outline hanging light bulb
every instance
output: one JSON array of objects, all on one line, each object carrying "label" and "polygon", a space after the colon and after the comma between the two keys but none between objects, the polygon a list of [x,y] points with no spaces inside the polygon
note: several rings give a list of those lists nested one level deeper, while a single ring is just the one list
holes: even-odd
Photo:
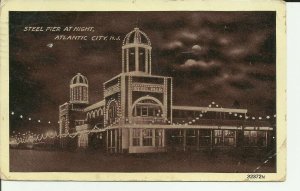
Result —
[{"label": "hanging light bulb", "polygon": [[23,117],[23,115],[20,115],[21,120]]},{"label": "hanging light bulb", "polygon": [[28,120],[31,121],[31,118],[29,116]]},{"label": "hanging light bulb", "polygon": [[38,120],[39,124],[41,121],[42,120]]},{"label": "hanging light bulb", "polygon": [[265,117],[268,119],[270,119],[270,116]]},{"label": "hanging light bulb", "polygon": [[14,115],[15,114],[13,110],[11,113],[11,115]]}]

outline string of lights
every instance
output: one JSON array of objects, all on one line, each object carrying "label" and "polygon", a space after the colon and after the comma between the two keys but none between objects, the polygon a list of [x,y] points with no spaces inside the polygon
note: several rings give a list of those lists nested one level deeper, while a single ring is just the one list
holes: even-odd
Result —
[{"label": "string of lights", "polygon": [[[59,135],[56,131],[50,131],[45,134],[36,134],[29,131],[26,132],[21,134],[20,132],[16,133],[13,130],[13,134],[11,137],[11,143],[19,144],[20,143],[33,143],[42,141],[49,138],[51,139],[58,138],[64,138],[68,137],[73,139],[77,136],[82,133],[74,132],[76,133],[67,133]],[[198,115],[189,120],[180,122],[173,123],[173,125],[191,125],[198,121],[202,118],[205,117],[206,113],[212,108],[219,108],[223,109],[223,107],[219,104],[213,101]],[[244,120],[250,120],[254,121],[259,120],[269,120],[277,118],[276,114],[272,115],[260,116],[248,115],[247,113],[242,115],[242,114],[235,113],[233,112],[229,112],[228,114],[233,117],[237,119]],[[27,116],[23,114],[16,114],[13,110],[10,115],[18,117],[22,120],[35,121],[39,123],[43,123],[41,119],[34,119],[31,117]],[[95,132],[102,130],[96,126],[91,130],[84,133],[89,134],[94,131]],[[118,118],[118,119],[108,126],[109,127],[113,127],[111,126],[117,125],[120,120],[120,118]],[[51,124],[51,120],[45,120],[49,125]],[[132,123],[127,119],[126,121],[130,123]],[[171,121],[166,121],[170,124],[171,124]],[[152,121],[153,124],[156,121]]]},{"label": "string of lights", "polygon": [[40,119],[35,119],[29,116],[27,116],[23,114],[17,114],[16,112],[12,111],[10,112],[11,116],[13,116],[17,117],[22,120],[27,120],[33,122],[44,123],[51,124],[53,123],[49,120],[42,120],[39,118]]},{"label": "string of lights", "polygon": [[[193,118],[187,122],[186,123],[183,119],[182,123],[176,122],[178,123],[173,123],[173,125],[190,125],[194,123],[204,117],[205,114],[212,108],[219,108],[223,109],[223,107],[219,104],[213,101],[213,102],[206,107],[207,108],[203,110],[199,116]],[[263,117],[261,116],[248,115],[247,113],[244,115],[239,114],[237,113],[231,112],[227,113],[231,116],[232,116],[237,119],[239,118],[241,121],[242,119],[249,120],[247,119],[252,120],[271,120],[273,117],[273,119],[277,117],[275,113],[272,117],[272,115],[267,115]]]}]

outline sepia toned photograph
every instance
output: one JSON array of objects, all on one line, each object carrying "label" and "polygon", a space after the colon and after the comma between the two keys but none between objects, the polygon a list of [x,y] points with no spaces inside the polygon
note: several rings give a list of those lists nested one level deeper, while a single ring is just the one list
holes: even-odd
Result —
[{"label": "sepia toned photograph", "polygon": [[278,174],[278,127],[278,104],[277,64],[278,53],[277,22],[276,11],[258,11],[9,11],[8,16],[8,51],[9,101],[8,116],[9,120],[8,169],[10,173],[173,173],[186,173],[247,174],[244,178],[262,180],[269,178],[265,174]]}]

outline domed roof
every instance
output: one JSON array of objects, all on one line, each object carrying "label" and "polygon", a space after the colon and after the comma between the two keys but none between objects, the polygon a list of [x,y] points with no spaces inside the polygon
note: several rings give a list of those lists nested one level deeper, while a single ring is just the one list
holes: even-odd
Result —
[{"label": "domed roof", "polygon": [[71,85],[74,84],[88,84],[88,82],[87,78],[80,73],[76,73],[78,74],[76,75],[72,78],[70,83]]},{"label": "domed roof", "polygon": [[138,28],[134,28],[134,30],[133,30],[126,35],[123,41],[123,45],[130,44],[145,44],[151,46],[151,44],[150,40],[146,34]]}]

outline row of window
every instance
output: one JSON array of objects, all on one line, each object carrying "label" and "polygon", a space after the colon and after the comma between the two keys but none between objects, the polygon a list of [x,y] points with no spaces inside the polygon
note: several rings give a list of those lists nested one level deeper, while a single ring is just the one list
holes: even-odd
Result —
[{"label": "row of window", "polygon": [[88,96],[87,87],[75,87],[71,89],[71,100],[87,101],[88,100]]},{"label": "row of window", "polygon": [[[235,146],[237,143],[237,132],[233,130],[213,130],[211,133],[211,130],[199,130],[199,139],[197,144],[197,130],[187,130],[186,133],[186,146],[196,146],[198,143],[200,147],[204,147],[211,146],[212,143],[215,146]],[[133,146],[163,146],[162,141],[163,142],[162,138],[163,130],[159,129],[151,130],[153,129],[133,129],[132,138],[132,142]],[[266,146],[267,142],[267,133],[263,131],[244,131],[243,136],[244,136],[243,141],[243,146],[258,146],[262,147]],[[171,144],[178,145],[182,145],[184,140],[183,130],[179,130],[174,132],[171,137]]]},{"label": "row of window", "polygon": [[[153,129],[133,129],[132,136],[132,145],[135,146],[159,146],[157,147],[163,146],[163,130],[159,129],[151,130]],[[154,142],[153,140],[154,138]]]},{"label": "row of window", "polygon": [[[198,143],[200,147],[205,147],[210,146],[213,144],[215,146],[235,146],[237,143],[237,132],[234,130],[216,130],[210,131],[212,130],[187,130],[186,133],[186,145],[189,146],[196,146]],[[241,143],[245,146],[258,146],[263,147],[267,145],[267,133],[263,131],[244,131],[243,136],[243,143]],[[183,130],[180,130],[173,132],[171,136],[170,144],[178,145],[182,145],[184,140]],[[199,139],[197,144],[198,131],[199,131]]]},{"label": "row of window", "polygon": [[160,105],[156,102],[155,101],[150,99],[145,99],[147,100],[142,100],[136,104],[133,110],[133,116],[150,117],[161,117],[162,115],[162,109]]},{"label": "row of window", "polygon": [[101,109],[99,109],[97,110],[92,111],[88,112],[87,113],[86,115],[87,119],[97,118],[95,117],[103,116],[103,110]]}]

